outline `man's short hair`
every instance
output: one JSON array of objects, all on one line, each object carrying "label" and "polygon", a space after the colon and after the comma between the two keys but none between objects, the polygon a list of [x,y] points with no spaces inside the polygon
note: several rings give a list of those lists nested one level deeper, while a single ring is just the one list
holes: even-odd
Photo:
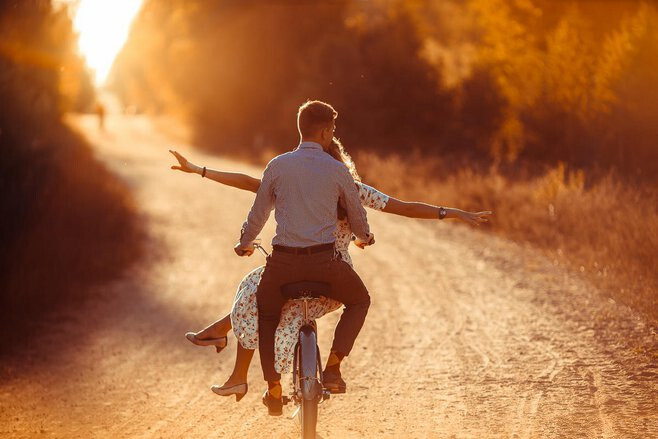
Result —
[{"label": "man's short hair", "polygon": [[299,107],[297,118],[299,132],[301,133],[302,137],[311,136],[315,135],[319,129],[331,123],[338,115],[337,111],[330,105],[324,102],[316,100],[308,100]]}]

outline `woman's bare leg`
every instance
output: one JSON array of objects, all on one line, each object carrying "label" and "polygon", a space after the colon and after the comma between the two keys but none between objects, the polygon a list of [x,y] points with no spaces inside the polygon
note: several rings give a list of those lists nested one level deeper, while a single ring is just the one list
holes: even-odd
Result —
[{"label": "woman's bare leg", "polygon": [[230,331],[232,327],[231,323],[230,314],[229,314],[224,317],[214,322],[196,334],[196,338],[201,340],[219,338],[225,336]]},{"label": "woman's bare leg", "polygon": [[238,342],[236,357],[234,368],[232,373],[223,386],[224,387],[230,387],[242,383],[246,383],[247,381],[249,367],[253,357],[255,350],[250,349],[246,349]]}]

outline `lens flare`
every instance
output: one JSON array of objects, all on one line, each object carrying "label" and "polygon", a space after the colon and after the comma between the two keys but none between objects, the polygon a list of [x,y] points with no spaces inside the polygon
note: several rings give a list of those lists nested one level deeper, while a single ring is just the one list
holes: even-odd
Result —
[{"label": "lens flare", "polygon": [[95,72],[95,82],[97,86],[104,85],[115,58],[127,39],[131,24],[142,5],[142,0],[82,0],[73,3],[74,7],[73,25],[79,36],[79,50],[85,58],[87,65]]}]

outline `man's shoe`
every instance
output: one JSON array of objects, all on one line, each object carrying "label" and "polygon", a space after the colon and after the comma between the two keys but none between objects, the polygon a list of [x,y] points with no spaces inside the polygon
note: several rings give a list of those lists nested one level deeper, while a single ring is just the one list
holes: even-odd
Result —
[{"label": "man's shoe", "polygon": [[283,412],[282,408],[283,404],[282,399],[278,399],[273,397],[269,394],[269,391],[265,391],[262,399],[263,403],[268,409],[268,414],[271,416],[281,416]]},{"label": "man's shoe", "polygon": [[324,370],[323,375],[323,385],[330,393],[335,394],[346,393],[346,383],[342,378],[340,372],[336,372]]}]

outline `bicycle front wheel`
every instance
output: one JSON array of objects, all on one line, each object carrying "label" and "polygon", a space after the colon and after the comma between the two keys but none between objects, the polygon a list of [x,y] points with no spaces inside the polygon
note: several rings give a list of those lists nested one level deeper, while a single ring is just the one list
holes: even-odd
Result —
[{"label": "bicycle front wheel", "polygon": [[316,439],[316,430],[318,411],[318,400],[316,399],[309,400],[303,399],[299,413],[302,432],[302,439]]},{"label": "bicycle front wheel", "polygon": [[300,329],[298,347],[298,380],[300,392],[300,399],[299,418],[302,434],[302,439],[316,439],[316,427],[318,415],[318,405],[322,392],[322,387],[320,381],[321,372],[320,365],[319,350],[317,346],[317,337],[313,327],[310,325],[305,325]]}]

